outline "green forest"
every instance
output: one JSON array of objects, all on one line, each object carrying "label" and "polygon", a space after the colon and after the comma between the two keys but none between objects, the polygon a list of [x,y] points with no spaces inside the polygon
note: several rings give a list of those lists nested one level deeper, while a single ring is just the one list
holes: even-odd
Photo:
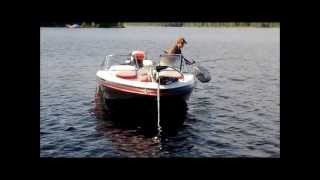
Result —
[{"label": "green forest", "polygon": [[265,28],[280,27],[280,23],[278,22],[97,22],[91,21],[93,22],[72,22],[58,23],[54,22],[50,23],[43,23],[39,26],[44,27],[66,27],[67,25],[78,24],[80,28],[123,28],[131,26],[150,26],[171,27],[248,27]]},{"label": "green forest", "polygon": [[144,23],[138,22],[127,22],[129,23],[124,23],[125,26],[155,26],[174,27],[280,27],[280,23],[278,22],[148,22]]}]

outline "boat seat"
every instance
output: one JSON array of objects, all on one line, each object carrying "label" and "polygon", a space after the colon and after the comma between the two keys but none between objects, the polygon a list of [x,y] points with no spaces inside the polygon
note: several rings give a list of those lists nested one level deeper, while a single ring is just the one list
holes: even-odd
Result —
[{"label": "boat seat", "polygon": [[137,78],[137,74],[136,71],[118,71],[116,74],[116,76],[121,78],[128,79],[133,79]]},{"label": "boat seat", "polygon": [[162,70],[164,71],[160,71],[159,74],[160,77],[168,77],[173,78],[182,79],[183,77],[180,73],[174,70]]}]

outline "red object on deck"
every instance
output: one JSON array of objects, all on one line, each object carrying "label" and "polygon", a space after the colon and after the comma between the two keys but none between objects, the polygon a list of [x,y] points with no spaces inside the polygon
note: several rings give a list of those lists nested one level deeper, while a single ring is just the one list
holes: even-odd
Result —
[{"label": "red object on deck", "polygon": [[116,73],[116,76],[121,78],[128,79],[134,79],[138,76],[137,75],[136,71],[120,71]]},{"label": "red object on deck", "polygon": [[145,55],[144,51],[133,51],[132,54],[137,60],[138,61],[143,61],[145,56]]}]

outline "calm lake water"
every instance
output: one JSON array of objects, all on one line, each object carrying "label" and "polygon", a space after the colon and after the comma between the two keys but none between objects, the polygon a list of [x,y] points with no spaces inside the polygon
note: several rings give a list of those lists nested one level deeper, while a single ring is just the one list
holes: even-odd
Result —
[{"label": "calm lake water", "polygon": [[[152,27],[129,27],[127,28],[88,28],[78,29],[56,28],[40,28],[41,67],[40,112],[40,157],[280,157],[280,28],[208,28]],[[132,128],[120,127],[107,118],[101,118],[101,112],[97,110],[95,102],[96,84],[96,72],[107,54],[124,54],[137,49],[147,51],[150,56],[157,57],[161,54],[162,50],[171,46],[175,39],[180,35],[184,36],[188,43],[183,50],[184,56],[193,58],[209,69],[212,79],[209,83],[202,83],[198,82],[188,102],[188,108],[183,125],[174,129],[174,133],[163,134],[157,139],[151,138],[138,128]]]}]

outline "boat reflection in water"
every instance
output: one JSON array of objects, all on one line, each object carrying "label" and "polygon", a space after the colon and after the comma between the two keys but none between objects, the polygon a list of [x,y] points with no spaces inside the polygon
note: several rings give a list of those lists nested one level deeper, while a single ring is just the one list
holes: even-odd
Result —
[{"label": "boat reflection in water", "polygon": [[[159,134],[157,123],[157,105],[154,99],[146,99],[143,101],[126,100],[120,101],[122,100],[106,101],[99,92],[97,93],[95,99],[95,112],[97,119],[104,121],[108,121],[112,123],[115,128],[126,129],[135,129],[147,137],[151,137],[155,136]],[[188,109],[186,101],[181,100],[177,99],[162,99],[160,106],[161,118],[160,122],[161,130],[161,135],[170,135],[175,134],[177,129],[182,126],[186,118]]]},{"label": "boat reflection in water", "polygon": [[[95,107],[94,111],[97,119],[96,128],[97,132],[105,137],[107,142],[111,141],[111,147],[115,149],[113,154],[109,155],[113,157],[156,157],[169,156],[165,153],[172,151],[169,149],[176,149],[179,144],[173,143],[173,145],[166,145],[164,146],[171,137],[176,137],[177,133],[184,128],[183,124],[186,118],[187,110],[187,106],[186,102],[177,102],[168,104],[168,102],[161,102],[161,119],[160,123],[161,127],[161,131],[158,130],[157,123],[157,109],[155,105],[157,103],[126,102],[113,102],[109,104],[108,109],[105,108],[106,104],[101,97],[101,95],[97,94],[95,100]],[[187,148],[191,145],[183,144],[183,148]],[[124,110],[123,107],[127,107]]]}]

